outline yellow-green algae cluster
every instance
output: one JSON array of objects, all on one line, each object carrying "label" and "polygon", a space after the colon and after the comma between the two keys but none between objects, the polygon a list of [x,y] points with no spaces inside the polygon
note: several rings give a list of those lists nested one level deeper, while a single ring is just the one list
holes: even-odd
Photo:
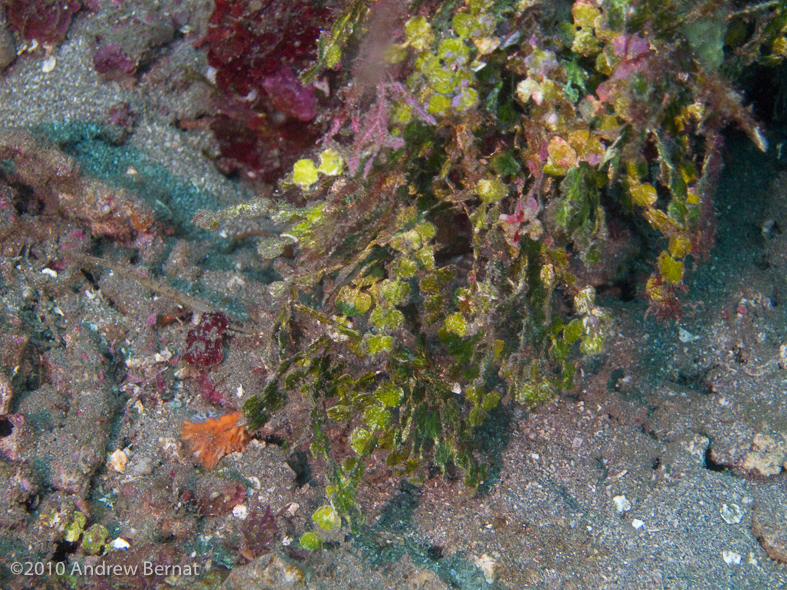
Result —
[{"label": "yellow-green algae cluster", "polygon": [[[601,260],[609,239],[608,215],[643,220],[661,235],[664,247],[644,288],[655,314],[666,317],[680,312],[679,296],[689,262],[706,253],[713,235],[711,195],[718,174],[724,126],[737,125],[765,150],[763,135],[730,80],[753,63],[776,65],[786,53],[787,8],[773,2],[731,15],[717,1],[579,0],[570,5],[536,0],[448,0],[441,3],[411,2],[401,33],[384,50],[391,70],[365,97],[348,92],[346,106],[313,154],[305,154],[282,184],[280,202],[260,205],[282,227],[279,235],[261,240],[259,254],[273,260],[282,280],[270,287],[282,310],[270,338],[272,374],[263,391],[243,406],[250,429],[259,427],[292,396],[301,396],[311,405],[311,452],[327,461],[327,503],[313,515],[322,530],[362,522],[355,495],[371,455],[383,456],[393,473],[419,481],[433,466],[475,488],[488,478],[487,458],[481,452],[479,430],[502,401],[525,404],[544,402],[571,386],[579,358],[600,353],[613,321],[579,271]],[[374,23],[375,2],[355,0],[320,37],[320,58],[301,78],[308,83],[325,74],[352,86],[351,57]],[[205,228],[245,211],[237,208],[199,217]],[[338,424],[350,434],[346,445],[328,437]],[[306,206],[288,205],[284,196],[294,192],[307,200]],[[320,547],[319,536],[309,532],[301,542],[307,548]]]}]

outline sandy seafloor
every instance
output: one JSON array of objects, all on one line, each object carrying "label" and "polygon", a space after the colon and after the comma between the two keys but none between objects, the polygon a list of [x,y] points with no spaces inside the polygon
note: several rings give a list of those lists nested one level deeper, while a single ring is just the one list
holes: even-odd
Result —
[{"label": "sandy seafloor", "polygon": [[[288,445],[256,440],[209,472],[193,464],[179,439],[180,422],[207,409],[187,368],[171,362],[182,348],[189,324],[156,325],[156,318],[177,315],[176,303],[126,274],[96,267],[84,273],[65,252],[101,256],[238,315],[247,327],[269,320],[260,295],[269,280],[269,267],[256,256],[253,240],[231,249],[223,236],[198,232],[189,222],[197,208],[215,209],[253,198],[250,187],[222,176],[208,156],[216,149],[207,130],[181,130],[174,121],[199,118],[210,106],[204,85],[178,75],[186,69],[205,72],[205,55],[193,43],[210,10],[207,2],[192,2],[188,25],[192,31],[157,49],[151,65],[131,82],[102,80],[91,67],[95,34],[106,22],[81,12],[48,62],[42,48],[22,53],[0,76],[0,158],[23,152],[28,184],[46,192],[68,168],[75,194],[55,216],[50,209],[22,211],[4,202],[0,216],[0,295],[3,300],[0,340],[0,448],[0,588],[161,588],[480,589],[484,588],[761,589],[787,587],[787,369],[787,305],[787,161],[775,147],[762,155],[744,137],[730,134],[718,199],[717,247],[689,279],[688,306],[679,325],[646,318],[642,299],[601,301],[614,314],[614,334],[604,354],[586,361],[574,391],[533,411],[508,406],[495,414],[487,436],[497,466],[482,495],[470,497],[459,483],[435,477],[418,486],[402,484],[374,465],[359,498],[368,518],[360,535],[335,534],[327,548],[309,555],[292,551],[293,538],[311,527],[310,515],[324,499],[324,480]],[[123,186],[132,209],[141,202],[165,219],[168,230],[124,242],[111,236],[89,242],[85,232],[117,231],[128,219],[102,226],[100,202]],[[225,361],[211,374],[215,384],[242,399],[260,387],[252,333],[232,335]],[[267,551],[250,562],[239,555],[243,510],[256,515],[267,506],[283,515]],[[99,524],[130,547],[86,558],[85,534],[72,544],[63,540],[78,511],[88,516],[84,528]],[[200,570],[165,576],[88,576],[79,567],[110,563],[197,566]],[[102,135],[112,107],[126,104],[138,117],[122,143]],[[71,576],[13,574],[13,563],[65,564]],[[109,459],[121,450],[129,462],[121,469]],[[769,129],[772,147],[781,141],[778,130]],[[236,310],[233,300],[254,303]]]}]

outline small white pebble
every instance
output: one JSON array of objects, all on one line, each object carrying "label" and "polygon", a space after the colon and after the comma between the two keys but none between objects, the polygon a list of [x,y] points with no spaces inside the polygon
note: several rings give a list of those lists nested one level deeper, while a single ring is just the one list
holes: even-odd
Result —
[{"label": "small white pebble", "polygon": [[172,358],[172,354],[169,350],[165,348],[163,352],[154,354],[153,359],[155,363],[160,363],[168,361]]},{"label": "small white pebble", "polygon": [[119,537],[110,542],[110,545],[113,549],[118,550],[126,549],[130,548],[130,544],[122,538]]},{"label": "small white pebble", "polygon": [[245,520],[248,515],[248,510],[246,506],[242,504],[234,506],[232,512],[233,516],[241,520]]},{"label": "small white pebble", "polygon": [[638,530],[643,527],[645,523],[642,520],[638,519],[633,519],[631,523],[634,529]]},{"label": "small white pebble", "polygon": [[41,270],[41,274],[45,274],[53,278],[57,278],[58,277],[58,273],[54,270],[49,268],[45,268]]},{"label": "small white pebble", "polygon": [[739,565],[742,560],[742,556],[736,552],[730,551],[723,551],[722,556],[725,562],[729,565]]},{"label": "small white pebble", "polygon": [[50,55],[43,60],[41,67],[41,71],[44,73],[48,73],[54,70],[56,63],[56,59],[54,55]]},{"label": "small white pebble", "polygon": [[206,71],[205,76],[212,84],[216,84],[217,69],[210,66],[209,65]]},{"label": "small white pebble", "polygon": [[493,584],[495,580],[496,576],[497,562],[493,557],[486,553],[485,553],[480,557],[473,557],[474,565],[481,570],[488,585],[489,584]]},{"label": "small white pebble", "polygon": [[702,337],[691,333],[687,330],[679,326],[678,330],[679,340],[684,343],[694,342]]},{"label": "small white pebble", "polygon": [[625,495],[620,495],[613,497],[613,502],[618,512],[621,513],[628,511],[632,508],[631,502],[627,499]]},{"label": "small white pebble", "polygon": [[729,505],[725,503],[720,510],[721,517],[726,523],[731,525],[740,523],[743,517],[743,511],[739,505],[733,503]]},{"label": "small white pebble", "polygon": [[118,473],[122,474],[125,472],[128,462],[128,458],[126,454],[123,450],[117,449],[110,455],[108,464],[112,469]]},{"label": "small white pebble", "polygon": [[245,281],[240,277],[236,275],[233,275],[229,280],[227,283],[227,288],[229,289],[236,285],[240,286],[241,287],[245,286]]}]

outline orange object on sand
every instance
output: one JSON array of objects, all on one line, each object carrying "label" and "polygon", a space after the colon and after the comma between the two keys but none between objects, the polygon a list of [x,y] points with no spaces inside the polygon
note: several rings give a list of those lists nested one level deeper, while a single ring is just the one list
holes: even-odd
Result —
[{"label": "orange object on sand", "polygon": [[242,418],[241,412],[233,412],[217,418],[209,418],[203,421],[193,422],[183,420],[180,436],[187,444],[194,458],[209,470],[214,468],[218,461],[227,454],[243,450],[250,439],[249,435],[244,425],[239,425],[238,421]]}]

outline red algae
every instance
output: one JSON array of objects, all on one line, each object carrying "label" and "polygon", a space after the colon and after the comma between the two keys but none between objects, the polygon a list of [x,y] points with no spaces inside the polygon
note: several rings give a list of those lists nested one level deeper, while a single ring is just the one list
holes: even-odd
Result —
[{"label": "red algae", "polygon": [[316,48],[321,29],[328,24],[329,10],[314,6],[312,2],[273,0],[263,3],[240,2],[233,0],[216,0],[204,41],[208,44],[207,61],[215,71],[215,84],[222,94],[218,101],[219,112],[211,126],[221,154],[217,163],[225,174],[244,173],[247,178],[271,182],[277,180],[320,135],[313,124],[319,108],[313,86],[302,84],[296,73],[317,57]]},{"label": "red algae", "polygon": [[43,43],[58,43],[64,40],[73,15],[81,9],[81,4],[76,0],[6,0],[2,3],[6,8],[7,16],[12,28],[25,38],[30,40],[34,39]]},{"label": "red algae", "polygon": [[188,332],[186,342],[187,349],[182,358],[189,364],[204,368],[220,364],[224,358],[223,343],[223,336],[228,326],[228,321],[225,315],[217,312],[203,314],[198,325]]}]

